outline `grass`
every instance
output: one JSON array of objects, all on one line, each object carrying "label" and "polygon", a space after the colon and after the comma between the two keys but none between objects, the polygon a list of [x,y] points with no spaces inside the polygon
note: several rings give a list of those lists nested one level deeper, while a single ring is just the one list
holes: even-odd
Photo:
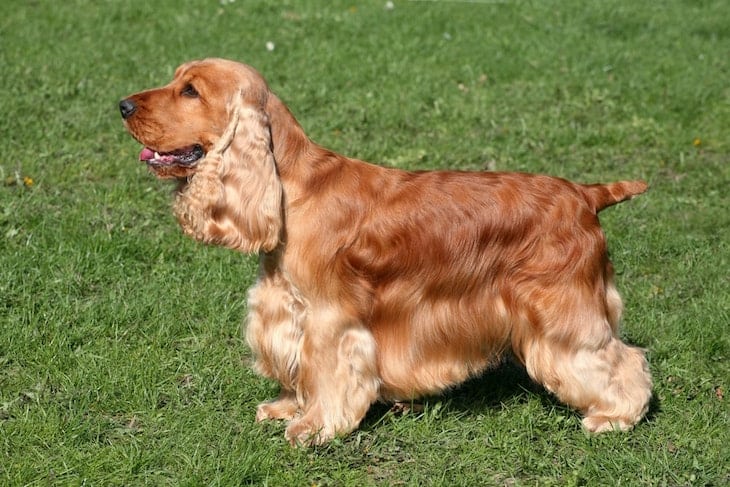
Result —
[{"label": "grass", "polygon": [[[2,157],[0,161],[0,485],[727,485],[730,481],[729,387],[730,149],[730,12],[722,0],[647,2],[612,1],[396,2],[391,11],[381,2],[158,1],[101,2],[36,0],[6,7],[0,26]],[[647,348],[655,383],[655,398],[649,417],[631,433],[589,437],[580,430],[578,416],[532,384],[519,369],[507,365],[440,397],[426,399],[423,411],[397,415],[375,405],[358,431],[325,447],[294,451],[284,442],[282,424],[254,424],[254,405],[276,394],[276,385],[252,374],[240,331],[247,289],[255,276],[255,258],[200,245],[182,236],[170,212],[170,187],[153,179],[135,160],[140,147],[124,133],[115,104],[126,94],[168,81],[177,63],[202,56],[229,57],[255,65],[288,104],[313,139],[341,153],[398,167],[520,170],[549,173],[586,182],[644,177],[652,185],[649,194],[601,214],[626,305],[623,333],[627,340]]]}]

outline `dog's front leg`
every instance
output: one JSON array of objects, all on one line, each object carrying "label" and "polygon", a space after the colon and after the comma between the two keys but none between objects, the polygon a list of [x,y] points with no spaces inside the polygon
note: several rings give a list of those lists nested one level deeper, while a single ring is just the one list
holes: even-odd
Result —
[{"label": "dog's front leg", "polygon": [[255,358],[254,369],[264,376],[279,382],[282,389],[277,399],[260,404],[257,409],[256,416],[257,421],[272,419],[291,420],[299,411],[297,396],[295,392],[299,367],[299,357],[303,339],[302,323],[305,305],[289,283],[278,274],[262,275],[257,284],[249,291],[249,315],[247,319],[246,338]]},{"label": "dog's front leg", "polygon": [[305,328],[301,354],[297,395],[302,406],[302,415],[292,420],[286,430],[286,437],[292,445],[308,445],[325,443],[339,434],[346,434],[357,428],[370,406],[378,398],[380,383],[377,364],[377,351],[375,339],[365,327],[349,320],[336,319],[336,314],[330,312],[311,315],[312,319]]}]

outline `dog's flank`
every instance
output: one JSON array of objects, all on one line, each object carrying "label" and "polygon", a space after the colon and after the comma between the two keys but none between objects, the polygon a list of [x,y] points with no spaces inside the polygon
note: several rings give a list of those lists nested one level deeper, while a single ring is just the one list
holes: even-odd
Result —
[{"label": "dog's flank", "polygon": [[156,175],[180,180],[174,209],[184,231],[198,240],[260,255],[259,277],[250,292],[245,336],[254,354],[256,371],[281,383],[279,398],[259,405],[256,420],[281,419],[288,421],[286,436],[292,444],[321,443],[356,429],[373,401],[407,400],[453,387],[499,361],[508,352],[524,364],[531,377],[584,415],[583,426],[592,432],[631,428],[645,415],[651,394],[651,379],[643,350],[624,344],[617,335],[622,309],[597,212],[646,191],[643,181],[583,185],[554,177],[516,173],[440,171],[412,172],[386,168],[341,156],[310,141],[291,113],[253,68],[230,61],[210,59],[183,64],[169,85],[130,96],[120,104],[127,128],[149,151],[167,154],[181,148],[200,147],[206,156],[194,164],[175,164],[175,158],[159,157],[166,165],[149,165]]}]

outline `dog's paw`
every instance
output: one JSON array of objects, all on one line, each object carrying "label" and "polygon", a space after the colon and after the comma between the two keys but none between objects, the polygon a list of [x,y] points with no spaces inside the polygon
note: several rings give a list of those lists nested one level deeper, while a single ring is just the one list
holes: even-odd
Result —
[{"label": "dog's paw", "polygon": [[311,446],[324,444],[334,438],[335,434],[333,430],[331,431],[323,426],[313,424],[309,421],[303,419],[299,420],[292,420],[286,429],[285,433],[285,437],[293,447],[302,446],[306,447]]},{"label": "dog's paw", "polygon": [[582,424],[586,430],[592,433],[600,433],[612,431],[627,431],[633,429],[633,424],[623,419],[618,419],[594,415],[596,416],[588,416],[582,419]]},{"label": "dog's paw", "polygon": [[298,407],[296,402],[288,399],[280,399],[272,401],[266,402],[259,404],[257,408],[255,420],[259,422],[267,420],[292,420],[297,414]]}]

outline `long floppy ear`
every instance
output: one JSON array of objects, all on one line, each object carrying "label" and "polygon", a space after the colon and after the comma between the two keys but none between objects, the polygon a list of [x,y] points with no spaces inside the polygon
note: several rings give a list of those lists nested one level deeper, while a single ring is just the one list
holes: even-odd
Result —
[{"label": "long floppy ear", "polygon": [[207,154],[189,183],[178,193],[174,207],[175,213],[185,233],[203,242],[221,245],[244,252],[272,251],[279,243],[283,224],[282,205],[282,189],[271,148],[271,132],[267,115],[255,106],[245,103],[241,94],[234,96],[229,110],[230,121],[224,133],[211,151]]}]

